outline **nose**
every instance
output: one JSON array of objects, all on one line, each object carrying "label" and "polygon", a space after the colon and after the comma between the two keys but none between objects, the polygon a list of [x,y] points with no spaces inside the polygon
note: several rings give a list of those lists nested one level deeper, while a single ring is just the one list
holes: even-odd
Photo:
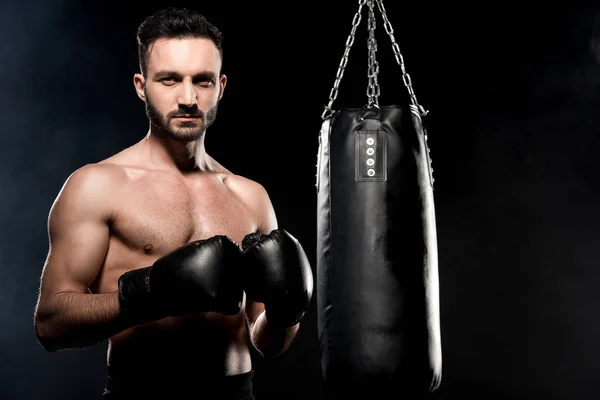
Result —
[{"label": "nose", "polygon": [[197,105],[197,95],[193,84],[188,81],[184,81],[181,87],[181,91],[178,99],[178,103],[187,107],[191,107]]}]

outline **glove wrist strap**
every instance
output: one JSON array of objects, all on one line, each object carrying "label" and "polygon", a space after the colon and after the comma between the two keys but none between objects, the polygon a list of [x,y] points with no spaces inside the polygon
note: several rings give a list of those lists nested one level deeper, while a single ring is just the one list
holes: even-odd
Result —
[{"label": "glove wrist strap", "polygon": [[152,299],[150,292],[150,272],[153,267],[146,267],[129,271],[120,276],[118,283],[119,300],[121,315],[129,325],[133,325],[149,321],[155,319],[153,310]]}]

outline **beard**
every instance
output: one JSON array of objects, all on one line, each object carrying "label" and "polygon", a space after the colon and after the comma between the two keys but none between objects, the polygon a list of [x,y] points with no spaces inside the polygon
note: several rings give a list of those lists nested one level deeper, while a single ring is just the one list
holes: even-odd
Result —
[{"label": "beard", "polygon": [[[154,105],[146,92],[145,110],[151,124],[156,128],[157,132],[164,134],[177,141],[187,143],[195,141],[201,138],[204,133],[215,121],[218,109],[218,103],[205,113],[197,108],[197,106],[189,107],[180,106],[178,110],[165,115],[161,114]],[[173,118],[185,115],[200,118],[200,124],[198,121],[184,122],[173,122]]]}]

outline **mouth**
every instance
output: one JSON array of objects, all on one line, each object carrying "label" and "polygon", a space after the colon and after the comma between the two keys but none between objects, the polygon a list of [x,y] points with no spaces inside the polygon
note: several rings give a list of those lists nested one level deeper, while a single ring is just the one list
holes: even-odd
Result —
[{"label": "mouth", "polygon": [[192,121],[196,120],[200,118],[199,116],[178,116],[173,118],[174,119],[182,121]]}]

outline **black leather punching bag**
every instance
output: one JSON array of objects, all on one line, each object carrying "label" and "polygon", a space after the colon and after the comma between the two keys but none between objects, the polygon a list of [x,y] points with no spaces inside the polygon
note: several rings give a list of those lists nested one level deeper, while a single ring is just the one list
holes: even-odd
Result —
[{"label": "black leather punching bag", "polygon": [[[317,263],[316,284],[317,322],[325,400],[350,398],[389,399],[420,399],[438,388],[441,382],[442,366],[436,221],[433,193],[433,180],[426,130],[422,117],[426,114],[416,99],[389,21],[382,0],[359,0],[359,9],[353,20],[353,26],[321,126],[317,164]],[[357,27],[361,20],[360,11],[365,4],[369,9],[369,71],[368,102],[363,108],[344,108],[333,112],[331,106],[337,95]],[[402,69],[402,78],[408,92],[407,102],[382,107],[378,103],[379,89],[375,34],[375,5],[381,11],[395,56]]]},{"label": "black leather punching bag", "polygon": [[396,395],[424,393],[437,389],[441,379],[441,343],[440,339],[436,227],[430,164],[425,132],[417,107],[392,106],[370,109],[341,109],[324,120],[320,134],[317,170],[318,213],[317,282],[318,331],[320,344],[322,373],[326,398],[331,400],[364,395],[394,399],[410,398]]}]

